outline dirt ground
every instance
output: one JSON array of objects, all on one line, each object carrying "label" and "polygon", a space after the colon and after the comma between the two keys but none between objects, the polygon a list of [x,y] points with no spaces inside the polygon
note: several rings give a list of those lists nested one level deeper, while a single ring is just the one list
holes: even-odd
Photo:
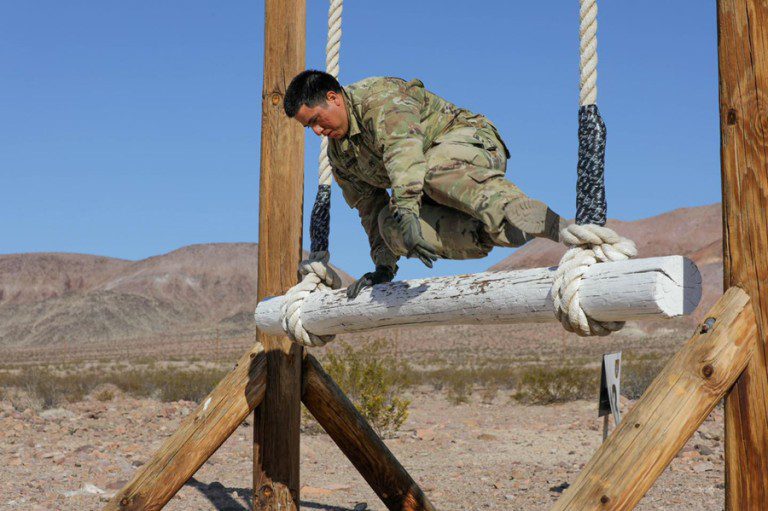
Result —
[{"label": "dirt ground", "polygon": [[[386,443],[440,510],[542,510],[550,508],[568,482],[572,482],[601,441],[601,419],[596,418],[596,403],[580,401],[560,405],[528,406],[516,402],[500,391],[492,403],[484,403],[476,393],[467,404],[453,405],[440,393],[414,390],[410,396],[413,400],[410,417],[400,432]],[[87,400],[40,412],[29,409],[19,412],[6,402],[0,405],[0,510],[56,511],[81,511],[101,509],[110,496],[120,489],[195,407],[193,402],[164,403],[118,395],[112,401]],[[721,510],[723,506],[723,476],[722,411],[716,409],[637,508],[641,510]],[[252,427],[249,418],[164,508],[170,511],[221,510],[238,511],[249,510],[252,469]],[[382,510],[386,509],[325,434],[303,434],[301,446],[302,509],[332,511]]]}]

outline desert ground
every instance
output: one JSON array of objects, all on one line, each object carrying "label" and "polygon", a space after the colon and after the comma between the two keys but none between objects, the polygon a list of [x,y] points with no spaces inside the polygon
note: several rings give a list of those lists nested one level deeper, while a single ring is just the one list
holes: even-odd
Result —
[{"label": "desert ground", "polygon": [[[496,509],[501,510],[548,509],[575,477],[602,441],[602,419],[598,419],[596,398],[543,405],[529,404],[514,398],[515,388],[476,380],[455,387],[450,379],[431,385],[428,379],[403,389],[401,396],[411,400],[408,418],[398,431],[387,435],[387,444],[440,510]],[[135,397],[110,384],[102,384],[75,401],[46,408],[22,391],[6,391],[0,410],[0,460],[0,510],[100,510],[197,405],[193,400],[163,401],[155,397]],[[600,354],[617,347],[641,361],[651,357],[656,366],[686,338],[687,321],[677,321],[665,332],[632,324],[614,338],[574,339],[554,330],[541,341],[542,326],[519,327],[509,342],[495,326],[465,331],[460,326],[437,330],[388,332],[399,359],[405,359],[418,368],[461,374],[461,368],[484,367],[575,364],[596,369]],[[637,509],[720,510],[723,502],[723,412],[719,406],[693,437]],[[116,371],[115,360],[125,367],[137,367],[151,359],[153,367],[227,367],[253,340],[246,337],[232,342],[196,341],[146,345],[112,352],[79,348],[50,358],[51,350],[7,350],[4,368],[49,369],[62,359],[83,370]],[[304,422],[301,449],[301,497],[303,509],[332,510],[386,509],[329,438],[310,418]],[[250,417],[165,507],[170,510],[249,510],[252,473],[252,426]],[[625,412],[634,400],[623,398]],[[638,392],[627,380],[627,393]],[[349,345],[363,340],[342,338]],[[456,388],[465,393],[457,400]]]},{"label": "desert ground", "polygon": [[[580,401],[548,406],[531,406],[514,403],[501,393],[491,402],[484,402],[475,392],[468,403],[453,405],[442,395],[418,390],[412,393],[411,416],[401,430],[386,443],[419,483],[439,510],[547,510],[601,443],[601,420],[596,417],[594,402]],[[90,397],[83,401],[39,412],[31,409],[17,411],[4,402],[0,416],[3,467],[0,476],[0,509],[80,511],[101,509],[110,496],[120,489],[196,404],[191,402],[166,403],[117,395],[107,403]],[[722,510],[723,494],[722,412],[716,409],[637,508],[641,510]],[[250,510],[252,462],[252,427],[248,419],[165,507],[169,510]],[[312,431],[301,436],[301,500],[303,509],[327,510],[382,510],[386,509],[326,435]]]}]

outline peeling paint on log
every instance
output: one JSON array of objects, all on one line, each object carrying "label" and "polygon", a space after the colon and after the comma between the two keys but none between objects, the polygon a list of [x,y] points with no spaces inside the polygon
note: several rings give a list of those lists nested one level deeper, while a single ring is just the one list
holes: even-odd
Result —
[{"label": "peeling paint on log", "polygon": [[[553,267],[514,271],[492,272],[395,282],[364,289],[356,299],[350,301],[343,290],[314,293],[305,300],[302,310],[302,322],[308,330],[318,335],[366,331],[391,326],[422,326],[456,324],[498,324],[556,322],[550,291],[555,271]],[[596,264],[589,269],[583,280],[580,294],[582,306],[589,316],[602,321],[619,321],[652,317],[674,317],[691,313],[701,299],[701,275],[693,262],[681,255]],[[284,298],[280,296],[267,299],[258,304],[255,314],[256,324],[262,333],[277,334],[282,332],[280,309]]]}]

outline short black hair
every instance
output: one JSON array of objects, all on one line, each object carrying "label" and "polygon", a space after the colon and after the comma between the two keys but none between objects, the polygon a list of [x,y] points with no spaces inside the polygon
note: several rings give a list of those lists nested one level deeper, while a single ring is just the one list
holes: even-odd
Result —
[{"label": "short black hair", "polygon": [[313,107],[325,101],[327,92],[332,91],[337,93],[341,93],[342,88],[337,80],[331,75],[322,71],[312,70],[305,70],[294,77],[287,88],[284,100],[284,109],[287,116],[293,118],[302,106]]}]

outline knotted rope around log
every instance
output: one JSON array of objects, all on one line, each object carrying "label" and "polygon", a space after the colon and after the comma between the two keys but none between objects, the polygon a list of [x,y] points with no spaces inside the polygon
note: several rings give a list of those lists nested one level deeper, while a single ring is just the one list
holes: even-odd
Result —
[{"label": "knotted rope around log", "polygon": [[570,248],[563,257],[557,270],[551,293],[554,303],[555,315],[566,330],[582,336],[605,335],[618,330],[624,326],[624,322],[601,322],[587,316],[580,304],[579,292],[583,277],[592,264],[599,262],[626,260],[637,255],[637,250],[634,241],[619,235],[610,228],[592,224],[581,225],[572,224],[561,231],[561,239]]},{"label": "knotted rope around log", "polygon": [[334,339],[335,335],[318,336],[306,330],[303,326],[301,318],[301,309],[304,301],[313,291],[322,290],[337,289],[341,287],[341,280],[339,276],[328,263],[330,253],[326,251],[312,253],[309,259],[302,261],[299,266],[301,281],[286,292],[285,301],[281,309],[283,329],[291,340],[306,346],[322,346]]}]

